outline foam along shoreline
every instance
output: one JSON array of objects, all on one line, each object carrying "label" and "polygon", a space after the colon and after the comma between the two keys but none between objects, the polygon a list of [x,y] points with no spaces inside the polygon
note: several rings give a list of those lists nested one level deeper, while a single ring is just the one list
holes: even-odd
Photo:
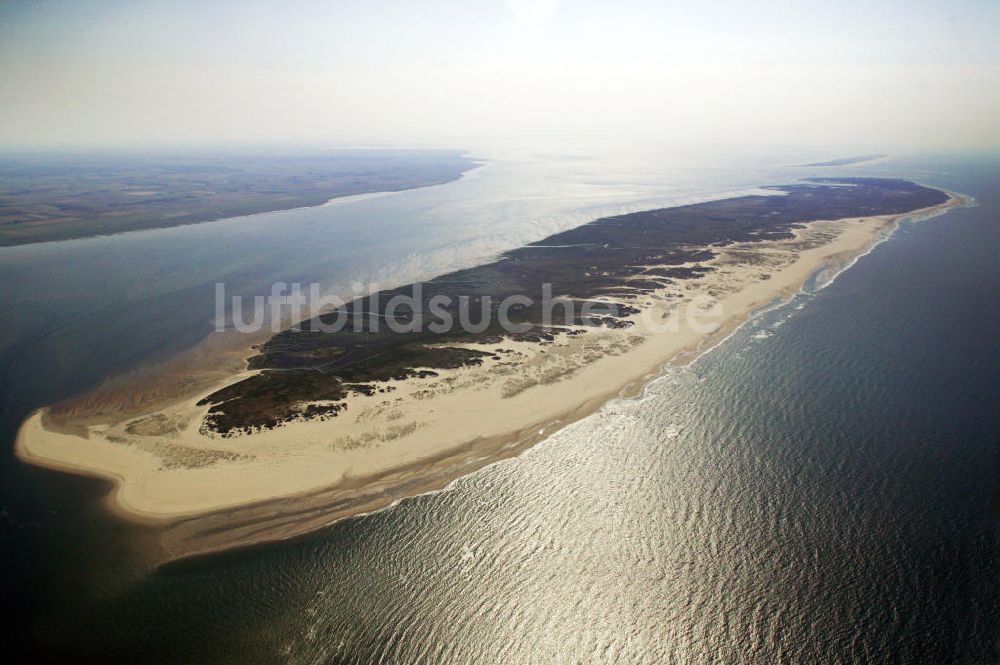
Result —
[{"label": "foam along shoreline", "polygon": [[[47,408],[35,412],[21,425],[14,448],[20,460],[49,468],[111,480],[115,488],[105,497],[109,508],[126,519],[162,527],[162,562],[297,535],[346,517],[380,509],[404,497],[446,487],[449,482],[496,461],[514,456],[563,426],[590,414],[612,398],[633,396],[668,363],[688,362],[730,334],[763,306],[793,297],[816,272],[843,269],[897,227],[901,219],[927,218],[967,201],[951,193],[945,203],[905,213],[807,222],[792,231],[793,238],[734,243],[717,249],[715,257],[699,263],[715,270],[642,296],[644,312],[630,317],[633,327],[591,330],[581,335],[558,334],[549,344],[505,340],[487,346],[505,351],[477,366],[438,371],[437,377],[389,380],[371,395],[350,394],[346,411],[332,419],[294,421],[273,429],[229,438],[213,436],[198,427],[210,407],[198,405],[200,396],[165,405],[147,415],[97,423],[58,423]],[[682,321],[675,331],[663,332],[654,325],[699,296],[712,296],[723,310],[709,331]],[[224,382],[230,385],[254,373],[247,371]]]}]

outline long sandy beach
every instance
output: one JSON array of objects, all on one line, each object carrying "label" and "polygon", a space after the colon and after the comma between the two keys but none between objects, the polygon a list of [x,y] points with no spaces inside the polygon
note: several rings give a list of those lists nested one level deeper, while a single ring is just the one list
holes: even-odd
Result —
[{"label": "long sandy beach", "polygon": [[794,230],[793,238],[737,243],[717,249],[714,257],[698,264],[714,270],[625,302],[639,312],[630,316],[631,327],[587,330],[585,334],[558,333],[552,342],[539,343],[505,340],[481,347],[492,353],[481,365],[438,371],[434,377],[385,381],[372,395],[350,394],[346,409],[335,418],[296,421],[256,433],[222,437],[200,427],[210,406],[197,404],[207,394],[252,374],[247,370],[183,400],[163,403],[143,414],[103,415],[100,421],[56,417],[48,408],[37,411],[24,422],[17,436],[16,453],[26,463],[112,480],[115,488],[107,497],[109,508],[129,519],[163,526],[163,560],[299,534],[343,517],[379,509],[403,497],[442,487],[455,478],[521,451],[567,424],[594,412],[610,399],[634,395],[668,363],[687,362],[726,336],[763,306],[793,296],[816,271],[841,269],[893,230],[902,218],[928,217],[963,202],[953,194],[946,203],[910,213],[809,222]]}]

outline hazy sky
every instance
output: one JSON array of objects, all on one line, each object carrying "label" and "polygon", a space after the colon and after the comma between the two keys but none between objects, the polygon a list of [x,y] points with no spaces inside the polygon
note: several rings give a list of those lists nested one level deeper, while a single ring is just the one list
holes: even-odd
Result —
[{"label": "hazy sky", "polygon": [[456,145],[496,140],[635,140],[907,147],[1000,146],[1000,1],[844,0],[821,2],[674,1],[470,0],[267,2],[250,0],[42,2],[0,1],[0,143],[11,145],[51,144],[298,141]]}]

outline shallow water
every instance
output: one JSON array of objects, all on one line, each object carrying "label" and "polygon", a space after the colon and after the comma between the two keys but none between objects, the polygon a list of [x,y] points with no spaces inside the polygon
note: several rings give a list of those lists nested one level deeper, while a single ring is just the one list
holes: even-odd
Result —
[{"label": "shallow water", "polygon": [[[225,555],[147,576],[128,557],[129,534],[91,508],[71,509],[82,490],[46,472],[11,471],[5,541],[15,553],[7,600],[27,604],[22,636],[56,653],[106,653],[123,662],[425,662],[908,662],[993,662],[997,657],[1000,543],[993,509],[1000,424],[1000,355],[996,344],[1000,231],[1000,158],[966,156],[901,159],[829,173],[899,175],[975,195],[980,205],[905,227],[825,288],[799,295],[789,304],[762,314],[692,366],[671,370],[635,400],[618,400],[520,456],[459,480],[447,491],[407,500],[388,510],[343,522],[296,541]],[[583,160],[572,175],[602,193],[580,204],[574,183],[547,181],[551,157],[533,167],[507,164],[522,175],[492,182],[492,204],[476,208],[490,171],[454,185],[473,188],[464,199],[425,190],[364,201],[366,222],[351,241],[372,249],[371,271],[393,261],[400,279],[536,238],[585,218],[671,196],[675,201],[808,175],[773,157],[769,169],[635,170]],[[197,290],[223,276],[248,275],[238,288],[249,291],[294,258],[304,279],[331,277],[354,254],[342,237],[308,254],[271,221],[253,220],[258,238],[275,252],[235,251],[241,270],[194,262],[203,272],[168,279],[168,303],[204,303]],[[137,237],[83,241],[71,256],[130,271],[129,249],[146,247]],[[35,315],[59,335],[82,328],[103,339],[91,313],[62,324],[57,288]],[[296,210],[304,229],[352,220],[345,205],[334,221]],[[211,255],[213,232],[203,226],[154,233],[192,233]],[[169,262],[175,239],[149,243]],[[64,353],[85,365],[84,350],[71,345]],[[118,247],[93,256],[86,242]]]}]

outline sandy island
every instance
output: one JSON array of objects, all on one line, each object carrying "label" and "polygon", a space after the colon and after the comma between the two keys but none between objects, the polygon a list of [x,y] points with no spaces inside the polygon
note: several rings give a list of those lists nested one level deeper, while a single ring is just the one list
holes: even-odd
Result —
[{"label": "sandy island", "polygon": [[[763,305],[793,296],[817,270],[842,268],[896,228],[901,218],[928,218],[964,201],[953,194],[946,203],[905,214],[811,221],[794,230],[793,238],[731,244],[701,263],[715,270],[628,301],[641,312],[630,316],[631,328],[593,330],[581,335],[558,334],[553,341],[539,344],[504,340],[486,350],[504,349],[478,366],[438,371],[435,377],[388,381],[391,391],[349,395],[347,409],[337,418],[286,423],[274,429],[233,437],[214,436],[199,427],[209,408],[197,404],[206,393],[246,377],[244,372],[199,395],[163,406],[138,417],[133,414],[96,423],[59,421],[46,408],[34,413],[22,424],[15,444],[20,460],[51,468],[113,480],[115,490],[106,498],[110,509],[129,519],[163,526],[163,561],[299,534],[339,519],[385,507],[400,498],[442,487],[453,479],[525,449],[566,424],[590,414],[612,398],[634,395],[669,362],[686,362],[733,331]],[[686,313],[706,295],[721,304],[721,316],[702,311],[693,320]],[[659,329],[668,321],[677,323],[674,330]]]}]

